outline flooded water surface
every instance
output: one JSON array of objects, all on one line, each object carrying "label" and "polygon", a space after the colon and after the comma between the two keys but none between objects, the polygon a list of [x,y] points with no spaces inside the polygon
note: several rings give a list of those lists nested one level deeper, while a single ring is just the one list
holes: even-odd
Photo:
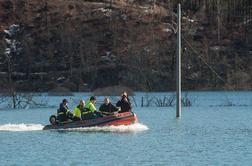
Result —
[{"label": "flooded water surface", "polygon": [[[4,109],[0,111],[0,165],[70,165],[74,166],[81,165],[176,165],[252,165],[252,92],[234,92],[230,93],[222,92],[195,92],[190,94],[192,101],[192,107],[183,107],[182,119],[175,119],[175,107],[157,107],[153,105],[150,107],[140,107],[141,103],[134,107],[134,111],[137,115],[139,119],[139,123],[128,126],[95,127],[56,131],[43,131],[42,129],[48,122],[48,117],[55,112],[56,108],[28,108],[24,110],[14,110]],[[48,97],[50,103],[57,103],[63,98]],[[144,93],[137,93],[135,97],[136,102],[140,101]],[[163,93],[150,94],[159,96],[166,95]]]}]

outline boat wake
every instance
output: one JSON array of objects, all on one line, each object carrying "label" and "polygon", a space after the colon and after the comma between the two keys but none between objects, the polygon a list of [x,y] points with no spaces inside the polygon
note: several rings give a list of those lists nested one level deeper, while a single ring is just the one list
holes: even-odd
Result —
[{"label": "boat wake", "polygon": [[8,124],[0,125],[0,131],[31,131],[42,130],[44,126],[40,124],[27,124],[21,123],[23,124]]},{"label": "boat wake", "polygon": [[144,131],[150,129],[147,126],[139,123],[135,123],[135,124],[124,126],[126,125],[116,126],[106,126],[99,127],[97,126],[93,127],[77,128],[65,129],[61,129],[59,130],[66,131],[71,131],[88,132],[105,132],[122,133],[128,133],[139,132]]},{"label": "boat wake", "polygon": [[[65,129],[55,130],[58,131],[68,131],[75,132],[73,131],[82,132],[106,132],[123,133],[127,133],[138,132],[148,130],[148,127],[145,125],[138,123],[137,123],[130,125],[126,126],[122,125],[123,126],[111,126],[95,127],[77,128]],[[44,126],[40,124],[27,124],[21,123],[23,124],[8,124],[0,125],[0,131],[14,131],[12,132],[21,131],[33,131],[42,130]]]}]

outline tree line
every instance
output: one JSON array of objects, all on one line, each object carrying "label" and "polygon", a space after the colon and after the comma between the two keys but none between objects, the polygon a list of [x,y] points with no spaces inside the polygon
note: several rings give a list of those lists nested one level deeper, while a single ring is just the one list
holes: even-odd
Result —
[{"label": "tree line", "polygon": [[[145,0],[137,1],[119,0],[75,1],[71,0],[57,1],[8,0],[0,2],[1,10],[0,16],[2,22],[0,47],[1,57],[1,66],[0,80],[1,87],[8,86],[8,73],[12,72],[11,77],[15,85],[15,89],[22,91],[48,91],[59,86],[75,91],[92,90],[97,88],[115,85],[122,85],[130,87],[135,90],[153,91],[168,90],[174,90],[175,84],[176,22],[176,7],[178,2],[182,3],[183,63],[182,81],[184,89],[251,89],[251,57],[252,51],[251,44],[251,9],[252,3],[248,0],[231,0],[227,1],[215,0]],[[8,64],[4,55],[6,44],[4,30],[14,23],[20,26],[23,34],[18,38],[22,44],[22,53],[12,58],[12,70],[8,70]]]}]

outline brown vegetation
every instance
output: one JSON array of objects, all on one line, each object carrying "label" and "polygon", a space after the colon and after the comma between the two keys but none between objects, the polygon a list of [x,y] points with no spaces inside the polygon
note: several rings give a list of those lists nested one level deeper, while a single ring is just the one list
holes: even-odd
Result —
[{"label": "brown vegetation", "polygon": [[[175,80],[174,71],[176,44],[176,17],[174,13],[178,2],[182,2],[183,20],[183,66],[182,79],[184,89],[252,89],[252,59],[252,27],[252,2],[248,0],[232,0],[228,1],[214,0],[195,0],[181,1],[175,0],[163,1],[159,0],[153,1],[143,0],[139,1],[119,0],[115,1],[103,0],[92,1],[84,0],[2,0],[0,4],[0,10],[1,32],[13,23],[23,26],[23,34],[20,38],[24,47],[22,55],[13,59],[13,79],[18,90],[31,91],[47,91],[62,86],[74,91],[87,90],[116,85],[124,85],[135,90],[153,91],[166,90],[173,90]],[[2,54],[5,48],[4,34],[1,33],[0,48],[0,70],[1,84],[8,76],[8,66]]]}]

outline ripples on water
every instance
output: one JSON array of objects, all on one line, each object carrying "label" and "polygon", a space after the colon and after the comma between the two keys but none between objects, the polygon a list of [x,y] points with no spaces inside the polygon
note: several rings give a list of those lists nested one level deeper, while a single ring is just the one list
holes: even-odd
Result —
[{"label": "ripples on water", "polygon": [[[43,126],[47,124],[49,115],[55,113],[55,109],[35,109],[4,111],[0,111],[0,165],[70,165],[74,166],[79,165],[137,165],[173,165],[177,166],[192,165],[233,165],[252,166],[252,107],[250,102],[252,101],[252,93],[232,93],[232,101],[237,103],[236,106],[228,107],[220,107],[223,97],[221,93],[206,93],[202,92],[199,96],[197,101],[201,104],[196,104],[191,107],[183,107],[181,119],[175,119],[175,107],[136,107],[134,110],[138,116],[140,123],[130,126],[108,127],[97,127],[74,129],[59,131],[42,131]],[[217,108],[212,106],[217,104]]]}]

